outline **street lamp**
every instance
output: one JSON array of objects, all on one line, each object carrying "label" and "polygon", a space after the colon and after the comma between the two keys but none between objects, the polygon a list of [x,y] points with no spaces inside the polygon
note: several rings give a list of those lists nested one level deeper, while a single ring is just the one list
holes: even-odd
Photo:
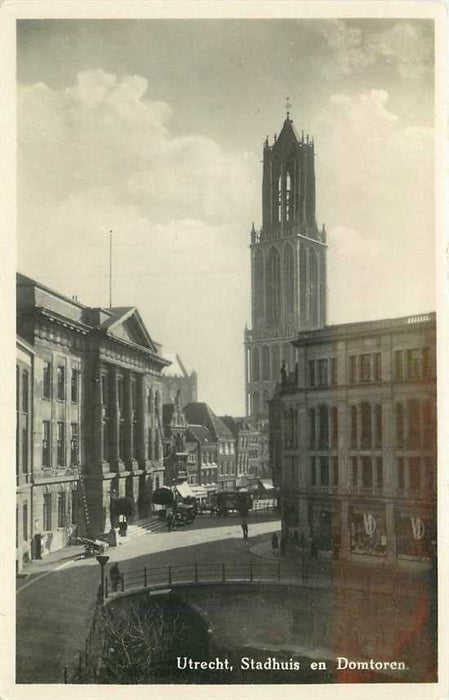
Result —
[{"label": "street lamp", "polygon": [[101,604],[103,605],[104,604],[105,592],[105,583],[104,572],[105,566],[109,560],[109,556],[105,555],[98,555],[96,558],[101,567]]}]

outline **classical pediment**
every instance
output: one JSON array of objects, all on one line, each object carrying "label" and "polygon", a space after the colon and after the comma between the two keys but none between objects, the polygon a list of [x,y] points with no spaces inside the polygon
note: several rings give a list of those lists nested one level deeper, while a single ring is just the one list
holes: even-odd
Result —
[{"label": "classical pediment", "polygon": [[157,352],[157,348],[148,331],[138,311],[135,307],[121,308],[111,308],[111,315],[107,322],[103,324],[103,328],[109,336],[143,347],[155,353]]}]

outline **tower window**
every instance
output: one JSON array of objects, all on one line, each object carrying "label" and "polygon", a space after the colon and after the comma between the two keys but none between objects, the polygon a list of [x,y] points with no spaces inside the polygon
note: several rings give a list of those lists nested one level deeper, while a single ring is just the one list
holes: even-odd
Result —
[{"label": "tower window", "polygon": [[286,221],[290,221],[292,217],[291,214],[291,204],[292,206],[291,197],[291,177],[289,173],[287,173],[286,178],[286,183],[285,202],[286,206],[285,211]]}]

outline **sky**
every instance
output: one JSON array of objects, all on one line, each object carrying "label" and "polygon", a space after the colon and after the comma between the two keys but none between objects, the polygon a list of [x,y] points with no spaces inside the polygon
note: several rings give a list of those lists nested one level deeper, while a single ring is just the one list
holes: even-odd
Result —
[{"label": "sky", "polygon": [[167,352],[179,354],[188,370],[198,371],[199,397],[220,414],[244,415],[244,326],[250,323],[250,281],[249,234],[252,222],[261,223],[261,164],[263,140],[281,130],[288,95],[295,127],[315,137],[318,225],[325,223],[328,233],[328,323],[336,323],[429,312],[435,308],[433,24],[430,20],[365,19],[157,20],[19,20],[17,30],[18,270],[92,307],[109,304],[108,231],[113,230],[113,306],[137,305],[151,335]]}]

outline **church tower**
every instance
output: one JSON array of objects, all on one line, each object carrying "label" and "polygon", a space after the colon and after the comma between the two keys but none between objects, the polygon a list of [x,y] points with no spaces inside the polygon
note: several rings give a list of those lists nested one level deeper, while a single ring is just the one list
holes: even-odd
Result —
[{"label": "church tower", "polygon": [[303,133],[299,136],[288,111],[280,134],[270,146],[267,136],[263,149],[262,225],[259,231],[253,225],[250,235],[252,329],[245,329],[246,414],[255,418],[265,418],[268,412],[267,400],[271,397],[279,379],[281,365],[284,360],[288,370],[293,371],[296,360],[291,342],[299,331],[318,328],[326,325],[326,227],[318,228],[315,211],[315,161],[314,141]]}]

